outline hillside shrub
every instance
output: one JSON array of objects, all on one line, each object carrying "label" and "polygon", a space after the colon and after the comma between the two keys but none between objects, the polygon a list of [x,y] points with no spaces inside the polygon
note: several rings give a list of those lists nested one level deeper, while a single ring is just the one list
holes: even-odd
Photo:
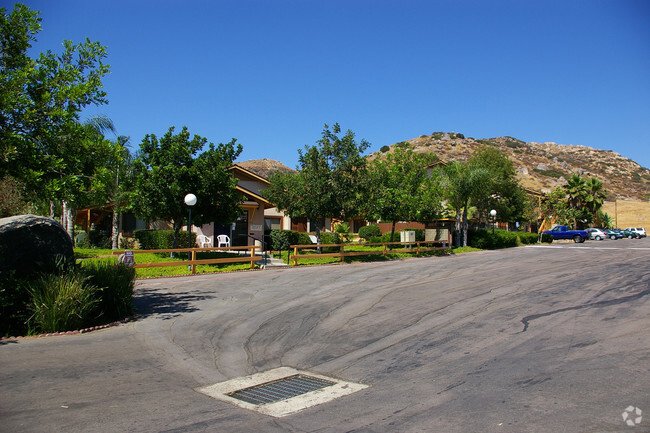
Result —
[{"label": "hillside shrub", "polygon": [[[169,249],[173,248],[173,244],[174,230],[134,230],[134,236],[137,240],[141,249]],[[179,231],[178,248],[188,248],[188,231]],[[196,246],[196,233],[192,231],[192,246]]]},{"label": "hillside shrub", "polygon": [[390,146],[386,145],[385,145],[380,148],[380,150],[383,154],[384,153],[388,152],[390,150]]},{"label": "hillside shrub", "polygon": [[368,225],[360,227],[358,233],[359,237],[367,241],[374,237],[381,237],[381,230],[377,224]]}]

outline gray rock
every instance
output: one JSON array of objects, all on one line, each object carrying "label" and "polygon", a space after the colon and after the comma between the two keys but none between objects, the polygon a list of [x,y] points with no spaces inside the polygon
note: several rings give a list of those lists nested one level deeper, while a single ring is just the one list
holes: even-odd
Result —
[{"label": "gray rock", "polygon": [[62,226],[57,222],[48,218],[31,215],[19,215],[0,219],[0,274],[8,275],[11,271],[15,271],[15,276],[22,277],[36,272],[49,270],[57,259],[57,256],[61,256],[68,260],[73,260],[73,245],[72,241]]}]

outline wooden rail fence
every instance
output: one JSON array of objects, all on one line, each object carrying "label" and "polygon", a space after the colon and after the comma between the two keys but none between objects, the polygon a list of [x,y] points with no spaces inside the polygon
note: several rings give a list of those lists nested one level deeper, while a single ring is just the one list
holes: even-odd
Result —
[{"label": "wooden rail fence", "polygon": [[[350,244],[292,245],[289,247],[294,250],[288,259],[292,259],[295,267],[298,263],[298,259],[328,257],[339,257],[342,262],[345,257],[367,255],[397,253],[414,253],[418,255],[422,252],[449,249],[449,244],[445,241],[418,241],[414,242],[396,242],[374,243]],[[313,249],[318,247],[324,248],[327,247],[339,248],[340,252],[334,253],[308,254],[297,254],[300,249]],[[382,250],[350,251],[346,252],[344,248],[353,248],[361,246],[383,246]],[[401,249],[387,249],[390,245],[409,247]],[[441,245],[435,247],[425,245]]]},{"label": "wooden rail fence", "polygon": [[[175,266],[191,266],[192,275],[196,273],[196,265],[207,264],[250,262],[251,268],[255,268],[255,261],[260,259],[255,256],[256,246],[243,246],[241,247],[230,247],[220,248],[216,247],[200,248],[186,248],[168,249],[146,250],[117,250],[112,252],[112,255],[116,255],[120,256],[130,252],[134,254],[151,253],[190,252],[190,260],[162,262],[140,263],[136,260],[132,267],[137,268],[168,267]],[[235,255],[231,258],[201,259],[196,259],[196,252],[221,251],[246,251],[250,251],[248,255],[243,256]]]}]

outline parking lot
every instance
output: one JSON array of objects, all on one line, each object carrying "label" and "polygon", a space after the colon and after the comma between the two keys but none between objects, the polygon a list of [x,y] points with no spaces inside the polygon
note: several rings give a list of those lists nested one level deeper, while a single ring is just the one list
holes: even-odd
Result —
[{"label": "parking lot", "polygon": [[[135,302],[140,316],[130,323],[86,334],[3,341],[0,345],[0,413],[3,431],[42,432],[475,432],[650,432],[650,242],[645,238],[539,245],[503,250],[387,262],[293,268],[138,281]],[[357,392],[280,417],[259,413],[206,395],[199,389],[235,378],[271,371],[282,366],[367,386]]]}]

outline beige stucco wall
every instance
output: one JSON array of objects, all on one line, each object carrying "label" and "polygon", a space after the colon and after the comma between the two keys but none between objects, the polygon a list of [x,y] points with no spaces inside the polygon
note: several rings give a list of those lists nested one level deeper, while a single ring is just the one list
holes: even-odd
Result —
[{"label": "beige stucco wall", "polygon": [[603,204],[602,211],[614,219],[614,225],[619,228],[634,227],[645,227],[646,229],[650,228],[650,202],[645,201],[621,200],[617,200],[613,202],[606,202]]}]

